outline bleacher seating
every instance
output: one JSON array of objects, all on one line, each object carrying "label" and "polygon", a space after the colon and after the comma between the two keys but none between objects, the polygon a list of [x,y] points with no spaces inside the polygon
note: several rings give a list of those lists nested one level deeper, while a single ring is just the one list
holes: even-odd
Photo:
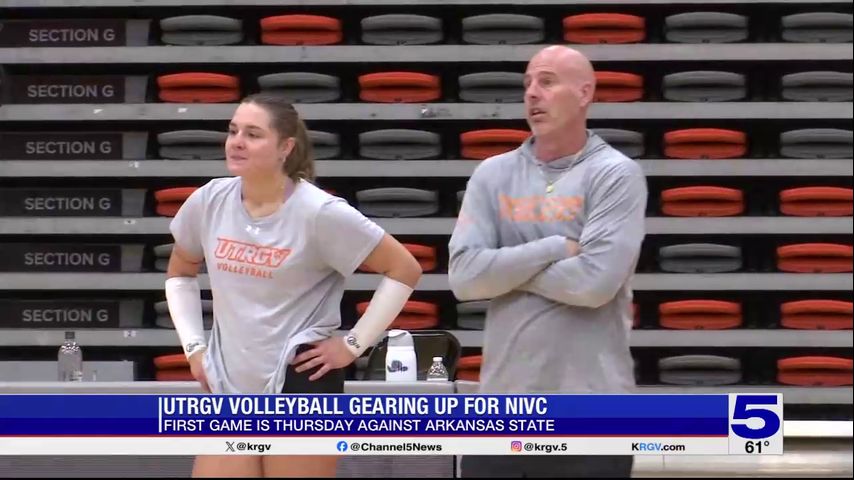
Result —
[{"label": "bleacher seating", "polygon": [[[395,326],[451,338],[449,366],[456,379],[478,379],[485,302],[458,302],[447,286],[447,245],[467,178],[482,159],[514,148],[530,134],[524,121],[522,77],[529,56],[548,43],[571,44],[591,56],[600,83],[589,126],[645,169],[650,187],[647,234],[636,278],[632,345],[639,385],[646,391],[687,391],[706,385],[723,392],[753,385],[779,392],[806,417],[851,416],[852,105],[851,2],[842,1],[719,2],[703,6],[678,0],[645,2],[547,1],[373,2],[237,2],[253,8],[233,9],[220,0],[183,5],[177,0],[156,8],[129,0],[101,8],[77,8],[87,2],[43,0],[38,8],[23,8],[21,0],[6,0],[0,12],[0,63],[0,361],[54,359],[64,329],[75,328],[87,357],[135,362],[137,381],[186,379],[186,367],[169,355],[180,352],[163,299],[163,273],[170,249],[169,218],[195,188],[225,172],[222,150],[227,122],[239,97],[263,90],[278,91],[296,103],[310,130],[321,187],[344,198],[408,245],[425,269],[424,279]],[[342,328],[354,324],[378,278],[362,269],[349,281],[342,308]],[[34,321],[32,311],[66,312]],[[353,368],[351,379],[378,375]]]}]

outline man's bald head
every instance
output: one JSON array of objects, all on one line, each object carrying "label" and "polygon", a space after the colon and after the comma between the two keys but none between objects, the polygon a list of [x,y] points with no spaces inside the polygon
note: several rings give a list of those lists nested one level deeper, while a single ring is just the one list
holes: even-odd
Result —
[{"label": "man's bald head", "polygon": [[583,53],[566,46],[555,45],[543,48],[529,61],[525,74],[525,103],[528,122],[535,136],[543,138],[570,135],[578,136],[585,135],[587,111],[593,100],[596,84],[593,66]]},{"label": "man's bald head", "polygon": [[574,82],[595,84],[595,76],[593,66],[587,57],[582,53],[570,47],[559,45],[553,45],[542,49],[530,60],[529,65],[533,64],[548,65],[552,66],[560,75]]}]

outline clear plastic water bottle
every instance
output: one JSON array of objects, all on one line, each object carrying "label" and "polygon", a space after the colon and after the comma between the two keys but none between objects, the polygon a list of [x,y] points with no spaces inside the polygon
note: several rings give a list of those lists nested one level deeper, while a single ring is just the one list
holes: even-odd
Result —
[{"label": "clear plastic water bottle", "polygon": [[65,341],[59,349],[58,356],[58,375],[59,381],[82,381],[83,377],[82,356],[82,350],[76,341],[74,331],[65,332]]},{"label": "clear plastic water bottle", "polygon": [[432,358],[433,362],[427,373],[426,377],[427,381],[449,381],[449,374],[443,363],[443,357],[437,356]]}]

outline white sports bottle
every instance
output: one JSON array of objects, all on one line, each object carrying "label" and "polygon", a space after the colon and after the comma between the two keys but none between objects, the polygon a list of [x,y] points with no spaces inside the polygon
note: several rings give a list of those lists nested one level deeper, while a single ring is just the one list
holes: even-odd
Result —
[{"label": "white sports bottle", "polygon": [[385,361],[385,369],[386,381],[401,382],[413,382],[417,381],[417,358],[412,337],[408,331],[395,329],[388,332],[388,338],[387,351]]}]

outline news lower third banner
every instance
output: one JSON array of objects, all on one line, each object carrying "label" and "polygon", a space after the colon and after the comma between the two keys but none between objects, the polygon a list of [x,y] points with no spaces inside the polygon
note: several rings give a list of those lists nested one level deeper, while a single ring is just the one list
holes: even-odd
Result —
[{"label": "news lower third banner", "polygon": [[783,402],[781,394],[662,395],[479,395],[475,394],[275,395],[0,395],[0,455],[199,455],[203,454],[342,455],[570,455],[738,455],[783,454]]}]

